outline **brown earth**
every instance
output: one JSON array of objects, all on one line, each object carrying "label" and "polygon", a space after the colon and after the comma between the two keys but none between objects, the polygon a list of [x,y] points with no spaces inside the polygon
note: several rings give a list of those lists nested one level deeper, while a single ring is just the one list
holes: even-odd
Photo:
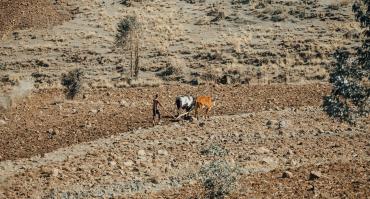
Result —
[{"label": "brown earth", "polygon": [[[230,167],[238,168],[236,186],[229,195],[232,198],[297,198],[308,197],[331,198],[366,198],[369,193],[369,172],[370,152],[369,120],[360,121],[355,127],[335,122],[326,115],[317,104],[312,106],[277,108],[266,110],[250,109],[257,111],[244,114],[214,116],[207,120],[174,123],[126,132],[98,140],[77,144],[48,153],[43,156],[34,156],[30,158],[0,162],[0,193],[2,198],[61,198],[65,197],[86,198],[193,198],[209,191],[203,188],[202,177],[199,171],[203,168],[207,168],[213,160],[226,161]],[[221,147],[220,153],[203,153],[214,145]],[[282,178],[283,172],[289,171],[293,174],[287,178]],[[70,139],[71,135],[65,135],[63,139]],[[315,173],[315,178],[310,177],[311,172]],[[103,127],[106,122],[99,122]],[[285,99],[292,97],[287,94]],[[255,101],[261,100],[257,96]]]},{"label": "brown earth", "polygon": [[[335,198],[367,198],[370,194],[370,185],[369,181],[370,167],[370,161],[360,162],[354,161],[352,162],[339,162],[328,164],[310,165],[288,170],[295,176],[291,178],[283,178],[282,175],[285,170],[277,169],[267,173],[260,173],[242,176],[240,180],[239,190],[225,197],[230,199],[247,198]],[[194,185],[185,185],[180,189],[150,194],[150,198],[201,198],[205,196],[205,189],[199,184]],[[308,180],[310,172],[315,170],[320,172],[325,176],[316,180]],[[141,198],[148,197],[147,194],[138,194],[132,198]]]},{"label": "brown earth", "polygon": [[14,109],[0,113],[0,118],[6,118],[7,125],[0,126],[0,134],[3,139],[0,140],[0,160],[15,159],[29,157],[39,154],[50,152],[56,149],[78,143],[97,139],[139,128],[151,127],[151,98],[155,93],[159,93],[165,107],[164,114],[165,118],[164,122],[168,124],[171,114],[176,114],[174,102],[175,96],[183,94],[192,94],[197,95],[212,94],[218,98],[212,115],[226,115],[260,111],[272,109],[295,108],[306,106],[319,106],[323,96],[329,92],[329,85],[320,84],[304,85],[229,86],[220,86],[213,88],[206,86],[195,87],[189,86],[163,86],[156,88],[134,88],[86,91],[83,95],[87,98],[73,101],[64,100],[64,94],[59,90],[44,90],[36,91],[22,102],[18,103]]},{"label": "brown earth", "polygon": [[[322,110],[322,97],[329,93],[328,72],[334,60],[332,55],[335,50],[343,47],[353,52],[361,41],[361,30],[351,11],[352,0],[274,1],[203,1],[175,0],[133,1],[131,6],[122,5],[116,0],[62,1],[42,0],[0,0],[0,100],[0,198],[203,198],[210,190],[205,188],[200,170],[209,167],[212,161],[223,161],[238,169],[236,186],[225,198],[368,198],[370,187],[370,156],[369,117],[361,120],[354,126],[332,120]],[[129,80],[129,54],[114,46],[117,22],[130,15],[136,15],[143,26],[140,50],[140,70],[138,80]],[[175,114],[174,97],[181,94],[210,95],[218,98],[211,118],[191,121],[173,121],[170,115]],[[79,67],[84,72],[82,93],[75,101],[65,100],[60,84],[61,74]],[[156,92],[165,106],[163,124],[151,127],[151,99]],[[222,86],[210,87],[203,84],[218,80],[225,75],[236,78]],[[203,152],[215,145],[221,147],[222,154],[212,155]],[[251,85],[241,84],[247,78],[251,78]],[[319,176],[309,179],[312,172]],[[289,177],[281,177],[289,171]]]},{"label": "brown earth", "polygon": [[4,34],[12,32],[18,30],[33,28],[43,28],[54,25],[60,24],[64,21],[70,19],[70,14],[67,12],[62,10],[61,3],[56,3],[52,4],[50,0],[0,0],[0,37]]}]

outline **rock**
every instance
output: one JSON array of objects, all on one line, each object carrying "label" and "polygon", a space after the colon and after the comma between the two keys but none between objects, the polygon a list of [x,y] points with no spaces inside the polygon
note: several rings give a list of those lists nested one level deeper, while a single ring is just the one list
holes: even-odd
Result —
[{"label": "rock", "polygon": [[266,126],[269,128],[273,128],[271,127],[273,126],[275,122],[273,120],[269,120],[266,122]]},{"label": "rock", "polygon": [[133,167],[132,171],[137,172],[139,172],[140,171],[138,167]]},{"label": "rock", "polygon": [[120,100],[119,104],[121,105],[119,106],[127,107],[128,106],[128,102],[123,99],[121,100]]},{"label": "rock", "polygon": [[158,150],[158,154],[160,155],[167,156],[168,154],[169,153],[165,150]]},{"label": "rock", "polygon": [[158,178],[156,177],[152,177],[148,179],[149,181],[150,182],[154,184],[158,184],[159,182]]},{"label": "rock", "polygon": [[55,168],[53,168],[51,174],[52,177],[58,177],[59,175],[60,173],[61,175],[61,171],[59,169]]},{"label": "rock", "polygon": [[321,172],[317,171],[311,171],[309,176],[309,180],[315,180],[321,178],[322,176]]},{"label": "rock", "polygon": [[295,153],[290,149],[288,149],[286,154],[289,155],[293,155]]},{"label": "rock", "polygon": [[278,127],[279,129],[286,128],[288,125],[289,124],[285,121],[279,121],[278,123]]},{"label": "rock", "polygon": [[262,154],[266,154],[270,152],[270,150],[264,147],[259,147],[256,151],[258,152],[256,153]]},{"label": "rock", "polygon": [[288,171],[284,171],[282,175],[282,178],[292,178],[293,176],[293,174],[292,173]]},{"label": "rock", "polygon": [[219,79],[221,80],[219,80],[221,84],[226,84],[224,85],[232,84],[232,77],[229,75],[224,75],[224,76]]},{"label": "rock", "polygon": [[6,125],[8,123],[4,120],[0,120],[0,125]]},{"label": "rock", "polygon": [[190,83],[192,85],[200,85],[201,84],[199,79],[197,78],[195,78],[191,80]]},{"label": "rock", "polygon": [[146,155],[145,150],[139,150],[138,152],[138,156],[145,156]]},{"label": "rock", "polygon": [[35,60],[36,64],[37,65],[41,67],[49,67],[50,65],[51,64],[44,60]]},{"label": "rock", "polygon": [[124,161],[123,165],[129,167],[133,166],[134,162],[130,160],[129,160],[125,162]]},{"label": "rock", "polygon": [[48,137],[49,139],[53,139],[53,138],[55,134],[53,130],[51,129],[50,129],[46,132],[48,132]]},{"label": "rock", "polygon": [[299,161],[292,159],[288,161],[287,160],[287,164],[292,165],[290,166],[295,166],[299,163],[297,162]]},{"label": "rock", "polygon": [[277,162],[274,158],[270,157],[265,157],[264,159],[263,157],[261,163],[272,166],[274,166],[278,163]]},{"label": "rock", "polygon": [[285,132],[283,130],[279,130],[278,133],[279,136],[287,136]]},{"label": "rock", "polygon": [[315,191],[315,189],[314,185],[309,185],[307,191]]},{"label": "rock", "polygon": [[199,123],[200,128],[201,127],[204,127],[206,125],[204,124],[206,123],[203,122]]},{"label": "rock", "polygon": [[109,161],[108,165],[109,164],[111,166],[116,166],[118,164],[114,161]]},{"label": "rock", "polygon": [[265,137],[264,133],[260,132],[255,132],[254,135],[254,137],[260,139],[264,139],[266,136]]},{"label": "rock", "polygon": [[45,177],[58,177],[60,173],[59,169],[55,168],[41,167],[41,171],[40,173]]},{"label": "rock", "polygon": [[96,109],[91,109],[90,112],[94,114],[97,114],[99,111]]}]

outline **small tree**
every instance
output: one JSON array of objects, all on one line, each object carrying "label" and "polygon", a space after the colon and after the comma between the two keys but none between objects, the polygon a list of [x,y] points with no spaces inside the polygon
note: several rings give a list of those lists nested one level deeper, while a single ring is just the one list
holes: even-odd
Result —
[{"label": "small tree", "polygon": [[65,92],[67,98],[70,99],[74,99],[74,98],[79,92],[81,88],[81,80],[83,73],[81,69],[76,69],[71,71],[67,74],[63,74],[62,77],[61,84],[66,87]]},{"label": "small tree", "polygon": [[369,87],[370,75],[369,77],[370,69],[370,0],[362,0],[362,2],[356,2],[353,6],[353,10],[355,13],[356,19],[360,22],[361,26],[364,30],[363,44],[357,51],[356,56],[350,59],[350,53],[344,50],[337,50],[334,54],[336,61],[335,66],[330,75],[330,79],[329,80],[333,87],[331,95],[324,98],[324,109],[328,114],[328,115],[350,123],[354,123],[355,118],[368,115],[370,110],[369,107],[369,99],[370,91]]},{"label": "small tree", "polygon": [[117,47],[125,48],[129,51],[130,55],[130,75],[131,79],[133,77],[137,78],[138,77],[139,69],[139,64],[140,36],[140,29],[141,27],[136,17],[134,16],[128,16],[124,18],[118,23],[116,38],[115,39],[115,43]]}]

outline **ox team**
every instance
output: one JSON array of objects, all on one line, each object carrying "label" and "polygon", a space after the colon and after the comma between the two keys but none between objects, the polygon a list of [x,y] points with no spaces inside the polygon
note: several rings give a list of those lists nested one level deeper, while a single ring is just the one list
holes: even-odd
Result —
[{"label": "ox team", "polygon": [[[213,106],[214,102],[212,102],[212,97],[210,96],[200,96],[196,97],[192,96],[177,96],[176,99],[175,103],[177,108],[177,116],[180,116],[180,112],[181,110],[185,110],[186,111],[185,115],[188,116],[193,109],[195,109],[195,116],[198,120],[199,118],[199,112],[201,109],[205,109],[205,117],[209,119],[209,113],[211,110]],[[154,96],[152,109],[153,113],[153,124],[155,124],[156,117],[158,116],[158,125],[160,122],[161,118],[160,107],[164,108],[163,107],[158,98],[158,94]]]}]

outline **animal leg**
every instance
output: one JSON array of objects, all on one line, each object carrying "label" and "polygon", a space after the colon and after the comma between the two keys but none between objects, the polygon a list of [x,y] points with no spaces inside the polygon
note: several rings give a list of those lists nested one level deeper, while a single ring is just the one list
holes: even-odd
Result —
[{"label": "animal leg", "polygon": [[195,116],[197,119],[198,120],[199,120],[198,111],[198,105],[195,109]]},{"label": "animal leg", "polygon": [[177,117],[180,115],[180,109],[178,107],[177,112],[176,118]]},{"label": "animal leg", "polygon": [[209,118],[209,114],[212,108],[213,107],[210,107],[206,109],[206,113],[208,119]]}]

